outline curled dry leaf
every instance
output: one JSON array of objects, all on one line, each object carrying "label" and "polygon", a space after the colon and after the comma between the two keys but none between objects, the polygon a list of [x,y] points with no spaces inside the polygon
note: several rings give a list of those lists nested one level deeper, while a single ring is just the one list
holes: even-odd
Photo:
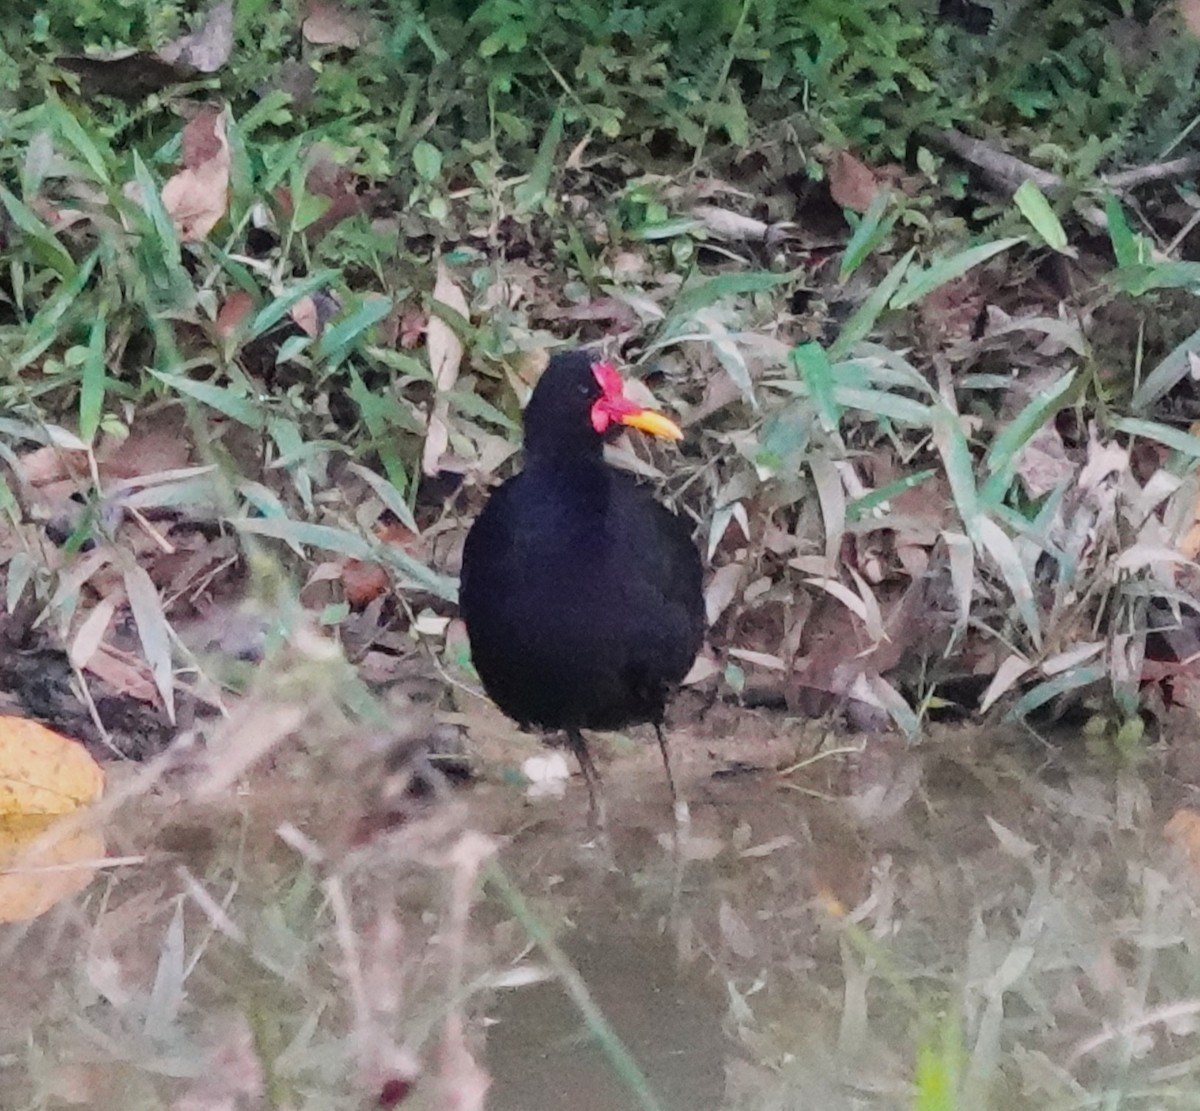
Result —
[{"label": "curled dry leaf", "polygon": [[5,716],[0,718],[0,819],[16,816],[42,816],[68,814],[97,799],[103,791],[104,772],[81,744],[28,719]]},{"label": "curled dry leaf", "polygon": [[183,242],[203,240],[224,216],[227,209],[230,172],[230,155],[223,110],[216,108],[206,108],[186,125],[183,135],[183,169],[166,182],[162,192],[162,202]]}]

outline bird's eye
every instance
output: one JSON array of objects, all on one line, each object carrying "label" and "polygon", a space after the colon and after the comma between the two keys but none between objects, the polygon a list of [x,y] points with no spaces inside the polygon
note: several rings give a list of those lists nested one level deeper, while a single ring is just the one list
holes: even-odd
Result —
[{"label": "bird's eye", "polygon": [[585,383],[581,383],[578,387],[579,394],[584,397],[590,397],[592,393],[591,388]]}]

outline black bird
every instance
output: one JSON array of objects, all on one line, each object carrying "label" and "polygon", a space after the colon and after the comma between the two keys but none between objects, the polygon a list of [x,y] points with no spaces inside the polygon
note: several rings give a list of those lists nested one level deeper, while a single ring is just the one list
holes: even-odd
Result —
[{"label": "black bird", "polygon": [[668,440],[683,439],[676,423],[625,398],[617,369],[579,350],[554,356],[534,389],[524,415],[524,468],[495,491],[465,540],[459,600],[475,667],[490,698],[520,726],[563,731],[588,784],[591,824],[605,825],[598,776],[581,729],[613,730],[647,722],[655,726],[673,801],[676,793],[662,723],[667,699],[689,670],[702,644],[704,617],[701,559],[685,524],[629,475],[605,464],[602,446],[625,425]]}]

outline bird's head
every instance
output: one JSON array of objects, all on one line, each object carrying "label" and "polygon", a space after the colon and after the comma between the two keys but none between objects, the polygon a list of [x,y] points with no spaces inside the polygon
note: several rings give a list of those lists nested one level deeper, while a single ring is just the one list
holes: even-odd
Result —
[{"label": "bird's head", "polygon": [[524,418],[526,452],[537,454],[599,455],[606,439],[611,439],[624,427],[630,427],[654,436],[677,441],[684,437],[680,428],[662,413],[638,404],[625,395],[623,380],[613,364],[595,361],[588,352],[574,351],[554,356],[539,380],[527,405]]}]

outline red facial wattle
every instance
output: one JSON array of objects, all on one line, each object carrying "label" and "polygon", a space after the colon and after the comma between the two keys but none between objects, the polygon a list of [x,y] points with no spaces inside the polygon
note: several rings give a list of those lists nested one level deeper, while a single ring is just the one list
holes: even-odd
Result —
[{"label": "red facial wattle", "polygon": [[591,423],[597,433],[604,434],[613,420],[617,419],[617,411],[620,407],[629,405],[623,395],[623,382],[616,368],[611,363],[595,363],[592,367],[593,373],[602,391],[602,396],[591,407]]},{"label": "red facial wattle", "polygon": [[603,435],[613,423],[629,426],[652,435],[673,440],[683,439],[682,430],[662,414],[639,405],[624,396],[622,377],[611,363],[596,363],[591,367],[602,392],[591,408],[590,417],[593,428],[599,434]]}]

